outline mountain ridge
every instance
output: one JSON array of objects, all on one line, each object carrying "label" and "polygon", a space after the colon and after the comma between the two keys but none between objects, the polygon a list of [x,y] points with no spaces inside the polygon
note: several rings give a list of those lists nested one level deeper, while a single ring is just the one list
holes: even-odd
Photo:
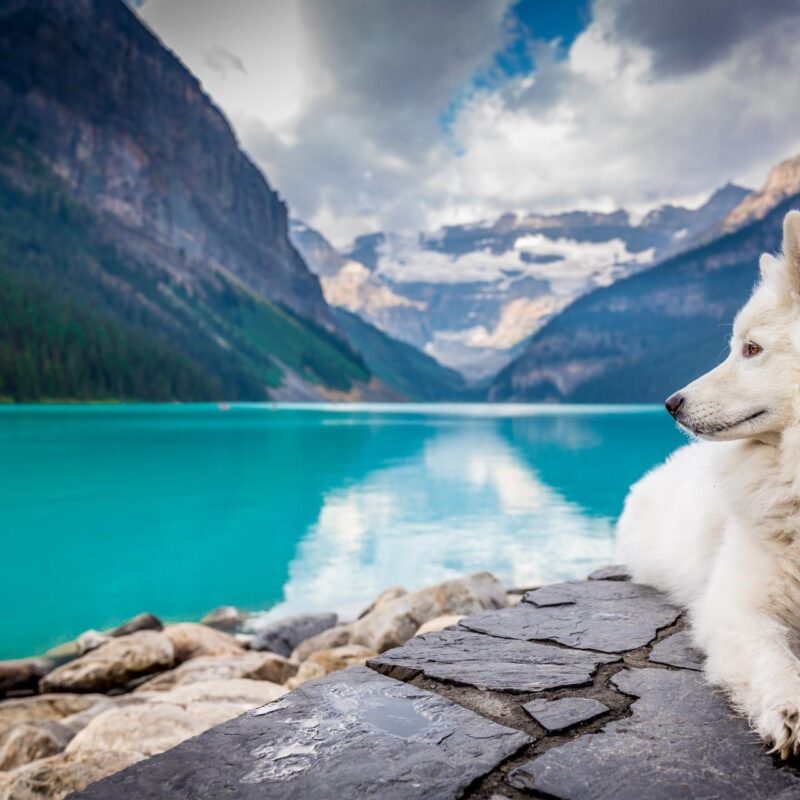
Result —
[{"label": "mountain ridge", "polygon": [[782,220],[787,211],[800,204],[800,194],[785,197],[761,217],[689,250],[677,254],[646,271],[584,296],[546,324],[529,342],[524,352],[495,377],[487,397],[494,401],[614,402],[657,402],[717,364],[727,347],[728,328],[738,308],[745,302],[758,276],[758,258],[762,252],[774,251],[780,244]]}]

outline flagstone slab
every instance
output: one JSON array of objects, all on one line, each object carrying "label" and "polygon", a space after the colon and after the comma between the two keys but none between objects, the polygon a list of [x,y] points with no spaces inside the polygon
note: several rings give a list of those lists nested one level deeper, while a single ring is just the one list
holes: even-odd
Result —
[{"label": "flagstone slab", "polygon": [[585,735],[551,749],[510,772],[507,783],[516,788],[533,791],[563,800],[708,800],[715,798],[759,800],[781,796],[800,796],[800,772],[789,766],[779,767],[750,730],[746,720],[734,713],[721,696],[705,683],[701,674],[693,670],[625,669],[611,679],[620,691],[637,697],[631,708],[632,715],[607,724],[601,732]]},{"label": "flagstone slab", "polygon": [[461,621],[460,625],[474,631],[504,638],[556,642],[573,648],[597,650],[609,653],[619,653],[644,646],[655,638],[659,630],[674,623],[680,615],[680,610],[668,603],[664,595],[649,587],[629,582],[599,580],[562,583],[527,592],[522,603],[510,609],[481,612]]},{"label": "flagstone slab", "polygon": [[523,705],[523,709],[534,719],[548,731],[552,733],[565,730],[579,723],[591,720],[610,711],[608,707],[599,701],[591,698],[575,697],[568,697],[555,700],[535,699]]},{"label": "flagstone slab", "polygon": [[525,733],[501,726],[438,695],[386,677],[364,667],[347,669],[306,685],[275,702],[255,710],[95,784],[73,796],[73,800],[209,800],[228,796],[237,800],[271,800],[371,798],[390,800],[455,800],[472,783],[532,740]]},{"label": "flagstone slab", "polygon": [[570,649],[516,639],[503,639],[457,628],[415,637],[401,647],[390,650],[368,661],[368,666],[385,674],[407,680],[420,673],[430,678],[504,692],[530,692],[589,683],[599,665],[618,662],[619,656]]},{"label": "flagstone slab", "polygon": [[702,670],[704,659],[702,653],[693,646],[689,631],[679,631],[665,638],[653,646],[649,658],[652,662],[698,671]]}]

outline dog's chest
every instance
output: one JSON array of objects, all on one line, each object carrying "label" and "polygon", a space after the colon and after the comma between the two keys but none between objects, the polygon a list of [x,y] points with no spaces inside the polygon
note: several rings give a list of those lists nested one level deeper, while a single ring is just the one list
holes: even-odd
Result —
[{"label": "dog's chest", "polygon": [[729,458],[723,469],[723,481],[727,490],[724,494],[729,501],[729,509],[755,538],[769,547],[781,560],[789,559],[800,564],[800,481],[798,477],[798,468],[777,448],[761,445],[745,445]]}]

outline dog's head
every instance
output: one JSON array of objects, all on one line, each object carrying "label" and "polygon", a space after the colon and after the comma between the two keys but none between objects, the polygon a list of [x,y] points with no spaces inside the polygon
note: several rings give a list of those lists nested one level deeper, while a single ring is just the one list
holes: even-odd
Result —
[{"label": "dog's head", "polygon": [[718,440],[765,437],[780,433],[797,419],[800,383],[800,211],[788,212],[784,222],[782,256],[763,254],[760,260],[761,279],[748,302],[739,312],[734,323],[729,355],[720,365],[669,397],[664,405],[682,427],[701,438]]}]

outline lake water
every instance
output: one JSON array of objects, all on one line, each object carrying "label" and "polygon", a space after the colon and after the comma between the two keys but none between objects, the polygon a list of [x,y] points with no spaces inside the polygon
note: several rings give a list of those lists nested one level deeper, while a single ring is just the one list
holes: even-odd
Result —
[{"label": "lake water", "polygon": [[583,575],[613,558],[613,527],[630,484],[684,441],[662,409],[654,407],[572,407],[471,405],[403,406],[124,405],[1,407],[0,417],[0,658],[35,654],[91,628],[112,626],[145,609],[167,620],[196,619],[215,606],[229,604],[276,613],[327,609],[353,616],[381,590],[396,583],[411,589],[487,568],[512,588]]}]

